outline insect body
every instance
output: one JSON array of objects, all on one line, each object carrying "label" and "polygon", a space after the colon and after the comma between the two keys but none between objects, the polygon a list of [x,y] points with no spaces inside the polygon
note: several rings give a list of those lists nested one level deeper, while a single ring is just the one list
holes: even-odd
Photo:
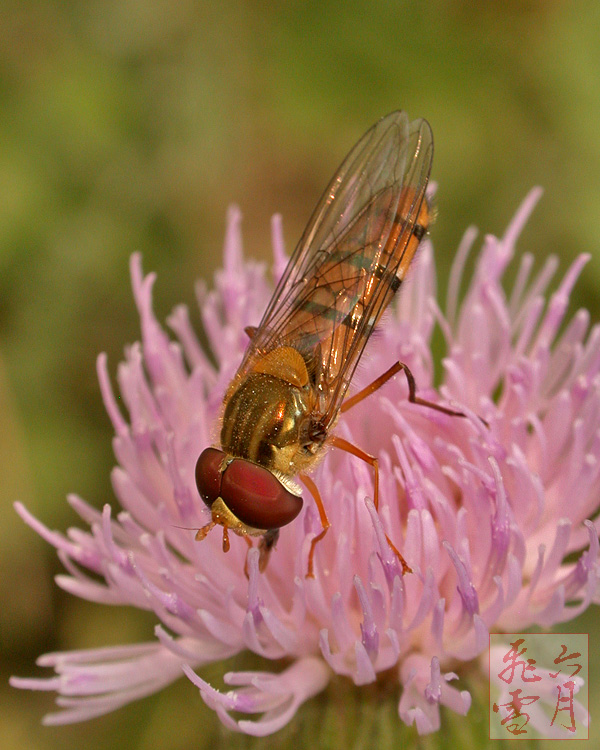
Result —
[{"label": "insect body", "polygon": [[293,521],[302,508],[301,489],[294,480],[299,474],[316,499],[324,530],[312,542],[307,573],[312,576],[314,547],[330,526],[315,484],[305,474],[319,459],[325,442],[350,452],[374,465],[375,472],[374,503],[378,502],[377,460],[330,432],[340,414],[371,393],[402,368],[408,373],[410,399],[453,414],[449,409],[417,399],[411,373],[399,362],[360,393],[343,403],[350,382],[370,334],[400,286],[429,223],[429,208],[425,195],[433,154],[432,132],[426,120],[409,122],[405,113],[396,111],[376,123],[357,143],[342,164],[323,195],[277,287],[258,328],[247,329],[251,340],[242,362],[225,396],[219,448],[206,448],[198,459],[195,478],[201,496],[211,511],[212,521],[198,531],[196,538],[201,539],[217,524],[223,526],[223,549],[229,548],[228,529],[241,536],[262,536],[260,566],[263,570],[281,527]]}]

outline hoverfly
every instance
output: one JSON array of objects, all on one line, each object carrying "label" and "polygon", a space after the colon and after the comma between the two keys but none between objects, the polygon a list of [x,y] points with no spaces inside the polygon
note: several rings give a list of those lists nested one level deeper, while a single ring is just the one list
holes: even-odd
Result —
[{"label": "hoverfly", "polygon": [[[423,118],[410,123],[405,112],[396,111],[380,120],[354,146],[325,190],[289,262],[258,327],[246,329],[251,340],[241,364],[224,397],[219,447],[205,448],[196,464],[196,482],[201,497],[211,511],[211,521],[197,531],[196,539],[201,541],[216,524],[223,526],[223,550],[229,550],[228,530],[245,537],[261,536],[259,566],[263,571],[282,527],[295,519],[303,505],[301,490],[294,478],[299,476],[315,498],[323,529],[311,542],[307,575],[312,577],[315,546],[331,526],[315,483],[305,474],[321,457],[325,443],[349,452],[374,466],[374,505],[378,507],[378,460],[343,438],[329,434],[340,414],[357,404],[401,370],[407,374],[410,400],[447,413],[465,415],[416,397],[414,379],[405,364],[398,362],[363,390],[344,401],[349,384],[372,331],[402,283],[429,222],[430,212],[426,191],[433,157],[433,140],[430,126]],[[405,570],[410,570],[389,539]]]}]

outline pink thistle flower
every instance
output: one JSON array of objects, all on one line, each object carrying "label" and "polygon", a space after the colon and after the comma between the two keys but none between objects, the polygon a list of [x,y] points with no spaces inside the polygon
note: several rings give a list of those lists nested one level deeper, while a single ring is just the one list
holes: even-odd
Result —
[{"label": "pink thistle flower", "polygon": [[[129,348],[118,370],[119,389],[130,416],[125,419],[110,386],[105,355],[98,358],[98,372],[104,404],[115,429],[113,487],[122,509],[115,517],[107,504],[101,514],[75,495],[68,500],[90,530],[70,529],[66,536],[47,529],[18,503],[21,518],[56,548],[68,573],[56,579],[63,589],[90,601],[152,609],[158,621],[153,642],[116,648],[48,654],[37,661],[57,673],[49,679],[12,678],[14,687],[56,691],[62,711],[45,717],[48,724],[70,723],[100,715],[155,691],[185,673],[227,727],[255,735],[270,735],[290,721],[301,704],[324,689],[333,674],[345,675],[361,686],[394,669],[399,683],[399,717],[423,734],[440,728],[440,705],[466,715],[472,699],[454,671],[487,652],[490,630],[516,631],[570,620],[599,598],[600,410],[600,326],[591,327],[587,311],[579,310],[560,334],[571,290],[588,258],[580,255],[548,301],[544,295],[558,262],[553,258],[532,278],[533,256],[522,256],[514,285],[507,297],[501,283],[522,227],[541,193],[534,189],[501,239],[487,236],[462,302],[458,302],[465,261],[476,236],[472,229],[465,233],[450,276],[446,313],[435,302],[435,273],[431,245],[425,241],[406,288],[370,343],[353,387],[364,386],[399,358],[412,368],[422,397],[442,400],[470,414],[462,420],[408,402],[405,378],[399,376],[341,419],[336,432],[379,457],[381,474],[379,516],[372,505],[372,470],[354,457],[331,450],[314,474],[333,527],[315,551],[315,578],[305,578],[310,541],[321,529],[315,505],[308,499],[300,517],[284,529],[265,573],[258,574],[258,550],[235,536],[226,555],[218,532],[197,543],[191,530],[206,524],[208,512],[195,487],[194,468],[199,453],[214,441],[221,400],[248,341],[243,327],[258,323],[272,291],[262,266],[242,258],[239,211],[229,211],[224,270],[216,274],[214,291],[198,286],[199,304],[216,367],[202,350],[182,306],[167,320],[177,340],[171,341],[152,313],[153,274],[143,277],[139,255],[131,259],[133,290],[141,318],[142,342]],[[196,669],[247,649],[264,659],[265,671],[226,673],[227,692],[220,692],[198,676]],[[442,385],[435,393],[430,339],[437,323],[448,346]],[[272,221],[276,277],[286,263],[279,218]],[[384,535],[388,533],[414,572],[403,576]],[[283,658],[291,664],[278,673],[268,662]]]}]

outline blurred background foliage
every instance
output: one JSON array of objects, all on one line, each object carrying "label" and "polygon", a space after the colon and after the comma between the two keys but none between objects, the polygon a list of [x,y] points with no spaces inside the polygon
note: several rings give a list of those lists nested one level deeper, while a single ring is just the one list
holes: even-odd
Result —
[{"label": "blurred background foliage", "polygon": [[[541,184],[546,192],[519,244],[542,262],[550,252],[560,254],[565,265],[583,250],[593,254],[572,306],[587,305],[598,320],[600,200],[600,3],[510,0],[495,4],[454,0],[410,2],[388,0],[283,2],[160,0],[4,0],[0,13],[0,519],[0,734],[4,748],[103,747],[170,748],[255,745],[253,740],[228,736],[186,680],[154,697],[86,725],[54,729],[41,728],[38,721],[53,703],[49,695],[22,693],[6,688],[7,674],[35,675],[34,658],[43,651],[131,641],[151,637],[153,618],[126,610],[108,610],[64,596],[51,581],[60,568],[54,553],[15,516],[11,503],[19,498],[50,527],[64,529],[75,520],[63,497],[74,490],[98,507],[113,500],[110,482],[112,431],[102,406],[95,375],[95,355],[106,350],[113,374],[125,344],[138,339],[138,321],[127,278],[130,252],[142,250],[145,270],[157,270],[156,309],[160,320],[181,300],[194,309],[193,278],[210,278],[220,263],[226,208],[232,201],[242,206],[247,255],[266,260],[270,257],[270,216],[281,211],[290,250],[325,184],[349,148],[377,118],[399,107],[431,121],[437,145],[432,178],[438,182],[439,217],[432,234],[442,279],[465,227],[474,222],[483,232],[501,234],[530,186]],[[565,629],[589,631],[596,614]],[[310,708],[297,721],[308,721]]]}]

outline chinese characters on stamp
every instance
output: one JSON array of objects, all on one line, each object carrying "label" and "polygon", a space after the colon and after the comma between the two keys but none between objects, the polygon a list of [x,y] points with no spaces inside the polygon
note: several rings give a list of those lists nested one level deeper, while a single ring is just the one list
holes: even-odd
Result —
[{"label": "chinese characters on stamp", "polygon": [[587,739],[589,719],[588,708],[588,634],[567,634],[539,633],[535,634],[491,634],[490,639],[490,739],[507,739],[544,738],[551,739]]}]

